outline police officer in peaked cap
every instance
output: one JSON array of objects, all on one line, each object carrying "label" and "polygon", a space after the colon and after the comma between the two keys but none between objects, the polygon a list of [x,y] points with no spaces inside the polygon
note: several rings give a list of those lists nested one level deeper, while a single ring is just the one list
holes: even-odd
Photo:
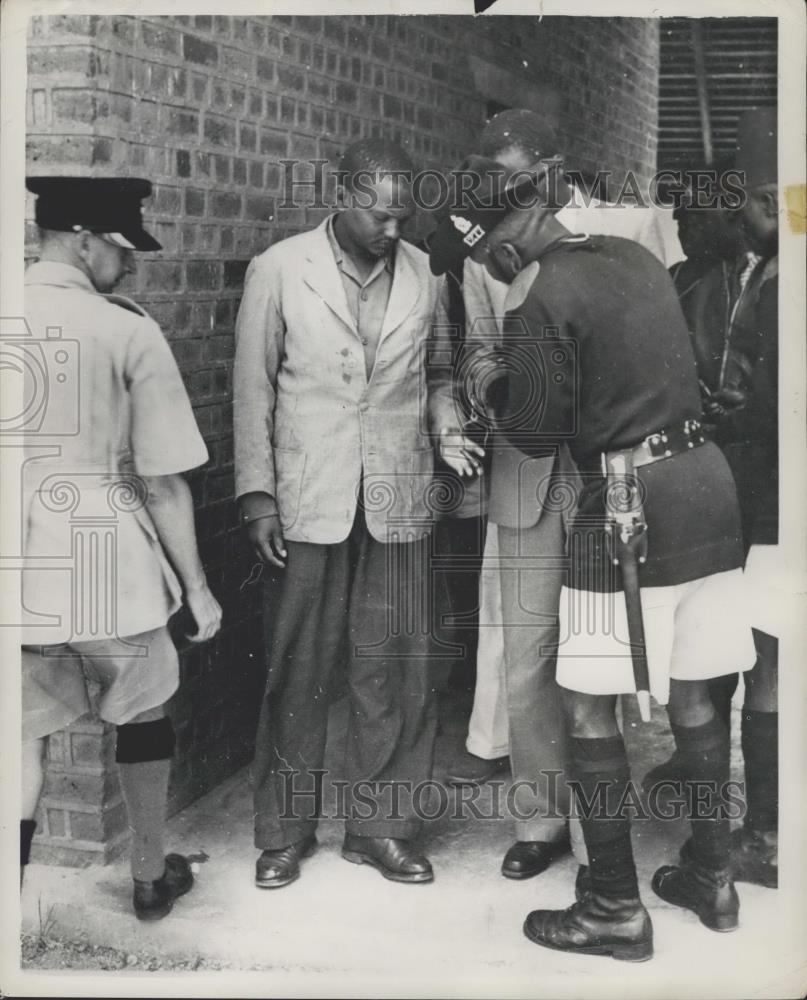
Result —
[{"label": "police officer in peaked cap", "polygon": [[[204,464],[208,456],[174,357],[158,325],[136,303],[112,292],[122,278],[135,270],[135,252],[162,249],[143,226],[141,201],[151,193],[150,181],[135,178],[29,177],[27,187],[37,196],[35,214],[41,246],[39,259],[28,268],[25,279],[25,316],[30,342],[16,344],[22,352],[39,350],[47,375],[40,408],[19,430],[25,435],[23,607],[27,616],[22,629],[22,757],[21,880],[28,861],[44,779],[46,740],[90,710],[86,677],[100,683],[99,716],[117,729],[116,758],[132,836],[131,863],[134,914],[143,921],[163,918],[194,881],[187,858],[163,851],[164,819],[170,764],[176,739],[164,706],[179,685],[177,654],[165,624],[184,603],[195,621],[194,642],[210,639],[220,628],[221,608],[208,587],[196,543],[191,493],[181,473]],[[90,514],[115,522],[110,547],[91,565],[93,531],[81,529]],[[75,501],[68,511],[55,492],[66,484]]]}]

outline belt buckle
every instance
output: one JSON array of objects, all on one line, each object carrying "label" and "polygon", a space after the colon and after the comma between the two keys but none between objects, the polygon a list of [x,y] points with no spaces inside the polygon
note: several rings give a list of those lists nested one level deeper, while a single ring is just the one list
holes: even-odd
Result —
[{"label": "belt buckle", "polygon": [[648,452],[652,458],[670,457],[672,452],[669,446],[669,439],[666,431],[662,430],[646,437],[640,446]]},{"label": "belt buckle", "polygon": [[687,448],[691,449],[697,444],[703,444],[705,439],[700,421],[696,419],[688,419],[684,422],[683,431],[687,441]]}]

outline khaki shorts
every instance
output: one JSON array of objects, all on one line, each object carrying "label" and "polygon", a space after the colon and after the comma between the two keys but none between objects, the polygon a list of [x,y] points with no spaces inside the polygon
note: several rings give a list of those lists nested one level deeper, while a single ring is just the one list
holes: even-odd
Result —
[{"label": "khaki shorts", "polygon": [[[756,661],[747,596],[747,586],[741,569],[737,568],[674,586],[643,588],[641,594],[651,693],[660,704],[668,703],[670,678],[678,680],[702,680],[751,669]],[[562,687],[588,694],[614,694],[629,693],[635,690],[629,644],[624,596],[622,592],[607,594],[572,590],[564,587],[561,595],[557,682]]]},{"label": "khaki shorts", "polygon": [[87,688],[88,680],[98,681],[102,690],[96,709],[101,720],[118,725],[124,724],[144,711],[158,707],[165,703],[178,687],[179,673],[177,652],[166,626],[122,639],[82,641],[67,645],[22,647],[22,732],[24,741],[42,738],[71,724],[91,709]]}]

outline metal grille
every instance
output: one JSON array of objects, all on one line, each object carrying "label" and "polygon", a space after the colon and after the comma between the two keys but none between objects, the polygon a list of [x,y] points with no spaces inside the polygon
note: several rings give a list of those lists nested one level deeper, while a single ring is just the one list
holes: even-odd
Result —
[{"label": "metal grille", "polygon": [[732,154],[735,142],[738,118],[744,110],[757,106],[775,105],[777,100],[777,20],[773,18],[671,18],[662,20],[660,57],[658,168],[700,165]]}]

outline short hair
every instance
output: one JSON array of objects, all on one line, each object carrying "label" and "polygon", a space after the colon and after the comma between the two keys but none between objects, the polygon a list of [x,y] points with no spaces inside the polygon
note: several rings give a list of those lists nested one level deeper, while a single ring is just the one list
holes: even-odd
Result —
[{"label": "short hair", "polygon": [[380,175],[393,172],[397,173],[405,172],[411,181],[414,171],[414,164],[408,153],[398,143],[382,138],[366,138],[351,144],[345,151],[340,159],[338,169],[339,178],[349,190],[357,174]]},{"label": "short hair", "polygon": [[558,141],[553,127],[548,121],[536,113],[526,109],[513,108],[504,110],[493,117],[483,129],[480,138],[480,152],[485,156],[494,158],[505,150],[514,146],[523,151],[532,161],[558,155]]}]

